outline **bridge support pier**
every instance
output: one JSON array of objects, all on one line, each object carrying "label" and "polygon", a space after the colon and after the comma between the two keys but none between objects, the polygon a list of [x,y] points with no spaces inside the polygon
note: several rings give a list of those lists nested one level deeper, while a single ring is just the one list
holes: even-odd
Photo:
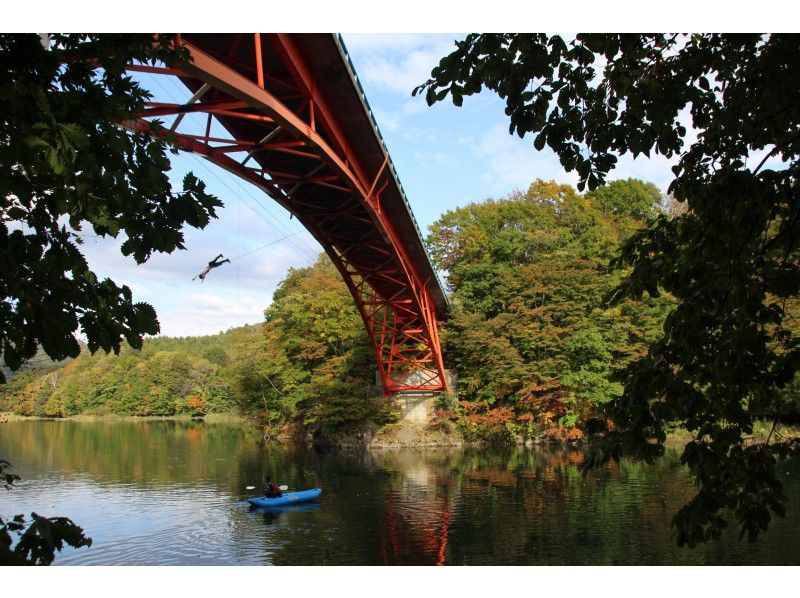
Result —
[{"label": "bridge support pier", "polygon": [[[391,395],[400,407],[402,420],[420,424],[427,423],[433,415],[437,399],[443,393],[439,391],[401,391]],[[454,396],[457,382],[457,371],[450,369],[444,369],[448,387]],[[380,372],[376,371],[375,377],[377,393],[383,394]]]}]

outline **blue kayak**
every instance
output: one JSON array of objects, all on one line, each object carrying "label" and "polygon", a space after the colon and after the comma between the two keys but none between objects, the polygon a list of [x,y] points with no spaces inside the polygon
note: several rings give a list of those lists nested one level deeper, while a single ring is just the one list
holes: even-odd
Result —
[{"label": "blue kayak", "polygon": [[319,497],[321,493],[321,488],[317,488],[302,491],[290,492],[283,492],[282,497],[270,498],[263,497],[249,498],[248,502],[253,505],[259,507],[266,507],[285,506],[310,501]]}]

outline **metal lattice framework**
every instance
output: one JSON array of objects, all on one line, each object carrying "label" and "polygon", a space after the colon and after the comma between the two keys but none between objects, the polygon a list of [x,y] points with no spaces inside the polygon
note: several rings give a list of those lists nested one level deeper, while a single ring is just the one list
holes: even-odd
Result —
[{"label": "metal lattice framework", "polygon": [[[132,130],[167,137],[181,148],[202,156],[239,177],[250,181],[292,213],[319,241],[343,277],[358,306],[374,350],[384,392],[447,390],[437,324],[447,308],[447,301],[427,255],[396,174],[341,43],[334,35],[253,34],[184,34],[180,39],[192,58],[188,63],[168,68],[130,64],[129,70],[179,78],[189,96],[184,103],[150,102],[141,117],[122,124]],[[186,126],[187,114],[205,114],[205,132]],[[166,123],[161,127],[153,125],[154,118]],[[213,137],[212,130],[227,133]]]}]

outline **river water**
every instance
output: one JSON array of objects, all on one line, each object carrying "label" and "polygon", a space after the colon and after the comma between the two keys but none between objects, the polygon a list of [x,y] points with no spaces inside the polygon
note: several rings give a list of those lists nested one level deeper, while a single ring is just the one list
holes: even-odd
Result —
[{"label": "river water", "polygon": [[[25,421],[0,423],[0,456],[11,462],[22,481],[11,491],[0,490],[0,514],[10,516],[20,513],[71,517],[94,541],[90,548],[66,549],[56,557],[55,565],[579,565],[800,564],[800,468],[791,463],[781,470],[789,500],[786,519],[773,519],[769,532],[756,544],[738,540],[734,529],[717,541],[693,550],[676,548],[670,527],[671,516],[692,494],[692,485],[674,450],[654,466],[632,462],[613,463],[583,478],[578,469],[582,453],[565,449],[353,450],[320,453],[306,447],[289,449],[262,442],[258,434],[245,426],[197,421]],[[323,488],[319,501],[274,512],[249,509],[247,485],[260,486],[264,473],[294,489]]]}]

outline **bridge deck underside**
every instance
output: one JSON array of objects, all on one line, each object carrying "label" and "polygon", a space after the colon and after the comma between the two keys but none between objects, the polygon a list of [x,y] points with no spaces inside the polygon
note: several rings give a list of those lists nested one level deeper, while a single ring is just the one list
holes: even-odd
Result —
[{"label": "bridge deck underside", "polygon": [[[166,134],[153,129],[152,119],[159,118],[177,145],[194,152],[259,186],[300,220],[326,250],[354,296],[372,342],[385,392],[420,390],[447,390],[438,336],[437,312],[441,317],[445,300],[396,180],[362,104],[353,98],[353,83],[332,36],[296,36],[277,34],[186,35],[182,38],[192,55],[191,63],[160,72],[179,77],[191,96],[182,104],[151,103],[143,116],[129,127],[151,134]],[[180,124],[187,112],[207,115],[205,131],[186,131]],[[223,137],[211,136],[218,124],[228,133]],[[156,68],[134,67],[158,73]]]}]

